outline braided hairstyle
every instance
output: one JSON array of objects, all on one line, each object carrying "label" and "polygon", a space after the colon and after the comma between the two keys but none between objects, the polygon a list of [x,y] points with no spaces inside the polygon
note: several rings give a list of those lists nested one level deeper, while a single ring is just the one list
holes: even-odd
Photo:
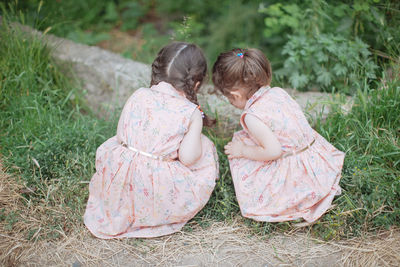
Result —
[{"label": "braided hairstyle", "polygon": [[[180,91],[183,91],[187,99],[196,105],[199,106],[196,92],[194,90],[196,83],[199,82],[199,89],[207,73],[207,63],[204,55],[200,48],[193,44],[182,42],[173,42],[160,50],[152,65],[151,86],[157,84],[162,81],[169,83],[175,88]],[[210,119],[205,113],[202,121],[205,126],[212,126],[215,124],[215,120]]]},{"label": "braided hairstyle", "polygon": [[257,49],[239,49],[237,48],[220,54],[215,63],[212,70],[213,74],[212,79],[216,88],[226,96],[239,87],[246,89],[248,99],[261,87],[271,84],[272,74],[271,67],[269,61],[261,51]]}]

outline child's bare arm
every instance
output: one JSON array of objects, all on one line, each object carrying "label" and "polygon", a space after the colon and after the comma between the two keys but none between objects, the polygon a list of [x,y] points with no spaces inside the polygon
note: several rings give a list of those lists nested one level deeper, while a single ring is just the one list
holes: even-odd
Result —
[{"label": "child's bare arm", "polygon": [[282,155],[281,145],[271,129],[256,117],[250,114],[247,114],[244,119],[248,130],[252,137],[256,139],[261,146],[250,146],[246,145],[239,141],[232,142],[228,143],[225,147],[225,152],[228,156],[228,158],[238,158],[242,157],[247,158],[252,160],[263,161],[273,160],[278,158]]},{"label": "child's bare arm", "polygon": [[202,153],[201,137],[202,125],[203,127],[202,117],[200,111],[196,109],[191,118],[188,132],[185,135],[180,145],[179,152],[179,159],[184,165],[188,166],[194,163],[201,157]]}]

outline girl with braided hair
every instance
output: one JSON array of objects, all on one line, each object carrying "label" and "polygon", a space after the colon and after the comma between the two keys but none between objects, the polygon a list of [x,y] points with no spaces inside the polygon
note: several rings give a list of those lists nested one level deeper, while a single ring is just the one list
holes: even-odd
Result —
[{"label": "girl with braided hair", "polygon": [[152,72],[150,88],[141,88],[134,92],[125,104],[119,120],[116,136],[109,139],[98,148],[96,154],[96,172],[91,179],[89,187],[89,197],[84,218],[85,224],[94,235],[100,238],[145,237],[154,237],[170,234],[178,231],[204,207],[213,191],[218,174],[218,164],[215,146],[208,138],[201,134],[203,123],[209,127],[214,122],[206,116],[198,106],[196,94],[206,76],[207,66],[203,53],[196,45],[182,42],[174,42],[161,49],[152,65]]}]

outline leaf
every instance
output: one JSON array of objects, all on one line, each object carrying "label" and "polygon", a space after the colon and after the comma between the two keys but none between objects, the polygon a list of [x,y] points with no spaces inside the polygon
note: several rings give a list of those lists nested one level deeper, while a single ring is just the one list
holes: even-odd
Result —
[{"label": "leaf", "polygon": [[302,88],[309,82],[307,81],[309,81],[307,76],[303,74],[298,74],[300,73],[296,72],[289,78],[289,82],[291,83],[292,87],[297,89]]},{"label": "leaf", "polygon": [[347,68],[339,63],[336,63],[334,67],[333,66],[333,70],[335,74],[335,75],[339,76],[344,75],[347,73]]},{"label": "leaf", "polygon": [[286,16],[284,17],[280,20],[282,24],[285,24],[290,27],[295,29],[299,26],[299,22],[298,19],[292,16]]},{"label": "leaf", "polygon": [[274,27],[278,25],[279,23],[277,18],[273,17],[266,17],[264,21],[266,26],[269,27]]},{"label": "leaf", "polygon": [[323,51],[318,51],[315,55],[316,58],[319,63],[326,62],[328,62],[329,58],[327,54],[322,52]]},{"label": "leaf", "polygon": [[290,5],[286,5],[282,6],[282,9],[286,11],[288,13],[293,16],[295,16],[299,17],[301,14],[300,9],[296,4],[292,4]]},{"label": "leaf", "polygon": [[280,3],[276,3],[278,4],[274,4],[268,7],[265,11],[268,15],[273,16],[279,17],[285,14],[283,12],[281,9],[282,4]]},{"label": "leaf", "polygon": [[352,18],[348,17],[343,17],[345,18],[342,18],[336,30],[338,33],[350,31],[353,24],[353,22]]},{"label": "leaf", "polygon": [[341,4],[337,6],[333,6],[332,12],[334,15],[334,16],[338,17],[342,17],[346,14],[345,10],[348,9],[348,6],[344,4]]},{"label": "leaf", "polygon": [[326,86],[325,87],[330,85],[332,81],[332,74],[324,69],[321,69],[317,75],[317,82],[318,82],[324,86]]},{"label": "leaf", "polygon": [[364,3],[360,2],[359,3],[355,3],[353,6],[353,8],[357,11],[367,11],[369,10],[369,6],[368,3]]}]

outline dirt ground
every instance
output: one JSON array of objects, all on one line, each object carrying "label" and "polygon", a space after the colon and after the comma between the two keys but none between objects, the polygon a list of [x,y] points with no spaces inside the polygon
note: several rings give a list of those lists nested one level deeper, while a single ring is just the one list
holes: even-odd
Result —
[{"label": "dirt ground", "polygon": [[389,231],[375,237],[360,238],[338,242],[325,242],[311,238],[307,233],[276,234],[270,237],[250,236],[247,228],[238,223],[226,224],[217,222],[205,229],[197,228],[192,232],[181,232],[161,238],[144,239],[103,240],[92,237],[85,228],[56,242],[39,242],[31,244],[24,249],[17,260],[19,266],[166,266],[397,266],[400,262],[400,232]]}]

